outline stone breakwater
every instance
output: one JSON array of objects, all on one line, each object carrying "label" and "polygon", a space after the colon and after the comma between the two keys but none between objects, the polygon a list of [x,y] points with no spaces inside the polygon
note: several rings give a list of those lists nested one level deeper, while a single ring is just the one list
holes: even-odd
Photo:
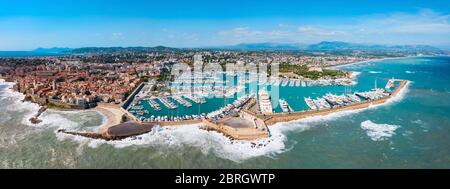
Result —
[{"label": "stone breakwater", "polygon": [[[61,130],[57,131],[63,133],[97,139],[112,140],[120,140],[129,137],[140,135],[151,131],[154,125],[158,125],[163,127],[170,126],[178,126],[198,124],[202,124],[202,129],[219,132],[232,139],[239,140],[255,140],[263,138],[267,138],[271,135],[267,127],[279,122],[286,122],[317,116],[323,116],[343,111],[356,110],[367,108],[372,105],[382,104],[391,98],[396,96],[409,82],[405,80],[401,80],[398,87],[393,91],[391,95],[378,99],[330,109],[320,110],[312,110],[290,113],[278,113],[267,115],[256,114],[247,110],[241,110],[241,118],[235,118],[240,120],[231,124],[226,121],[231,118],[221,120],[216,122],[212,122],[209,120],[190,120],[180,121],[158,122],[153,122],[139,123],[135,121],[123,123],[117,125],[104,127],[99,133],[87,132],[80,132]],[[238,123],[245,123],[247,120],[247,124],[235,124]]]},{"label": "stone breakwater", "polygon": [[339,107],[330,109],[318,110],[310,110],[301,112],[291,113],[277,113],[270,115],[258,115],[261,119],[265,120],[266,125],[270,126],[275,124],[279,122],[287,122],[295,120],[303,119],[309,117],[319,116],[323,116],[339,112],[351,110],[357,110],[367,108],[372,105],[376,105],[386,103],[386,101],[395,96],[407,85],[409,81],[405,80],[401,80],[398,87],[393,91],[391,95],[375,100],[367,101],[346,106]]},{"label": "stone breakwater", "polygon": [[30,119],[29,121],[33,124],[38,124],[42,122],[43,121],[39,119],[39,116],[48,109],[46,108],[48,107],[44,106],[42,107],[41,107],[36,115],[31,118]]},{"label": "stone breakwater", "polygon": [[269,137],[269,133],[268,129],[260,130],[253,128],[236,128],[228,125],[222,124],[216,124],[205,120],[202,129],[209,131],[215,131],[223,134],[227,137],[234,140],[248,140],[250,141]]},{"label": "stone breakwater", "polygon": [[154,126],[153,124],[143,124],[131,122],[125,122],[127,123],[122,123],[108,128],[106,131],[102,132],[87,132],[69,131],[62,129],[58,130],[57,132],[63,133],[71,135],[87,137],[88,138],[99,139],[108,140],[106,141],[115,140],[120,140],[126,138],[144,134],[150,132]]}]

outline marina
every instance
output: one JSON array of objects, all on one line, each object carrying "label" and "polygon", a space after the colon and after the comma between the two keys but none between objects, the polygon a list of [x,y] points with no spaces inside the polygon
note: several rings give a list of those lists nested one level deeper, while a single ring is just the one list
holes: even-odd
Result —
[{"label": "marina", "polygon": [[198,104],[202,104],[206,103],[206,99],[202,97],[200,97],[193,95],[184,95],[184,97],[188,99],[193,101],[194,102]]},{"label": "marina", "polygon": [[173,99],[184,106],[185,107],[191,107],[192,105],[193,104],[189,102],[184,99],[180,96],[172,96],[172,100]]},{"label": "marina", "polygon": [[155,98],[148,98],[147,102],[148,102],[153,109],[157,111],[161,110],[161,108],[159,104],[155,101]]},{"label": "marina", "polygon": [[281,86],[285,87],[286,86],[288,85],[289,81],[289,79],[283,79],[282,82]]},{"label": "marina", "polygon": [[[266,114],[277,113],[292,113],[296,111],[315,110],[320,110],[329,109],[346,106],[370,100],[374,100],[388,96],[391,91],[391,88],[395,87],[397,80],[388,80],[385,89],[375,89],[343,86],[333,82],[321,81],[312,81],[296,79],[289,79],[285,78],[277,79],[272,78],[264,85],[258,86],[258,88],[267,87],[269,89],[274,87],[278,84],[284,86],[279,88],[279,96],[275,99],[270,98],[275,91],[269,90],[262,93],[258,91],[258,109]],[[191,120],[199,120],[209,118],[208,114],[217,111],[243,97],[236,95],[241,92],[249,93],[249,87],[251,83],[247,82],[245,84],[232,87],[218,86],[211,85],[203,86],[175,86],[175,93],[158,96],[154,96],[149,92],[150,86],[145,86],[136,96],[131,102],[127,109],[131,113],[135,115],[137,120],[144,121],[168,121]],[[316,86],[321,84],[322,91],[317,91]],[[355,92],[350,93],[352,87]],[[300,87],[309,85],[311,87]],[[278,106],[271,106],[276,104]],[[190,92],[197,91],[194,93]],[[268,84],[273,83],[273,85]]]},{"label": "marina", "polygon": [[289,105],[286,100],[282,99],[280,99],[279,102],[279,104],[283,112],[294,112],[292,108]]},{"label": "marina", "polygon": [[289,87],[293,87],[295,84],[295,80],[290,80]]},{"label": "marina", "polygon": [[163,105],[170,109],[175,109],[179,107],[172,102],[166,97],[160,97],[158,98],[157,98]]},{"label": "marina", "polygon": [[384,90],[380,89],[373,89],[373,90],[365,92],[358,92],[353,94],[349,94],[337,95],[329,93],[321,97],[319,97],[315,99],[308,98],[304,98],[305,102],[311,110],[336,108],[337,107],[348,106],[356,103],[360,103],[364,100],[376,100],[389,96],[390,94]]}]

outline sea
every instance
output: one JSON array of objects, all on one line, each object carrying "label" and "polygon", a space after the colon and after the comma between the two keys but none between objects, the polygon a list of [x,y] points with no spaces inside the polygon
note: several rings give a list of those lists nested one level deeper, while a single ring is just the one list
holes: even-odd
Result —
[{"label": "sea", "polygon": [[[349,70],[355,72],[357,84],[351,88],[355,91],[371,90],[376,83],[382,88],[390,78],[403,79],[411,81],[401,93],[384,104],[372,106],[367,109],[341,112],[326,116],[313,117],[275,125],[270,127],[270,138],[256,141],[231,141],[220,133],[201,130],[198,125],[193,125],[178,127],[155,128],[149,133],[140,136],[119,141],[106,141],[66,135],[55,131],[62,129],[81,131],[96,131],[106,121],[103,115],[92,110],[80,111],[66,111],[48,110],[41,115],[43,122],[34,126],[27,120],[38,111],[39,106],[29,102],[21,102],[25,95],[12,91],[12,83],[0,81],[0,168],[450,168],[450,78],[450,57],[442,56],[428,57],[422,56],[371,61],[337,67],[337,69]],[[291,87],[280,87],[280,98],[285,98],[295,111],[305,109],[303,97],[315,97],[331,91],[336,94],[343,93],[345,87]],[[223,104],[221,99],[209,102],[209,106],[215,106],[214,103]]]},{"label": "sea", "polygon": [[40,51],[0,51],[0,58],[7,58],[24,57],[22,58],[31,57],[41,57],[60,56],[67,55],[63,53],[39,52]]}]

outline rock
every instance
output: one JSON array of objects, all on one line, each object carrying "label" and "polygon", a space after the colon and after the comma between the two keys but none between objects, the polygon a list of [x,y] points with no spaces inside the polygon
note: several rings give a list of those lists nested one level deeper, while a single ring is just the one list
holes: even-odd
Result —
[{"label": "rock", "polygon": [[30,117],[30,122],[33,124],[38,124],[42,122],[42,120],[41,120],[36,117],[32,117],[31,119]]}]

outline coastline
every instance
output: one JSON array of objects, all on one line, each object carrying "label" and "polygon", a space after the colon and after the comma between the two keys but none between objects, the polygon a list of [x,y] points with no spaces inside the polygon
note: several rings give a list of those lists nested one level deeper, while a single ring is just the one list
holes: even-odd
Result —
[{"label": "coastline", "polygon": [[339,69],[339,67],[347,66],[352,65],[364,63],[374,62],[386,60],[390,60],[401,59],[409,58],[422,57],[420,56],[405,56],[403,57],[393,57],[379,58],[368,60],[360,61],[351,63],[347,63],[331,66],[325,67],[328,68],[334,68]]},{"label": "coastline", "polygon": [[410,56],[394,57],[392,57],[380,58],[368,60],[355,62],[351,63],[347,63],[331,66],[327,66],[324,68],[334,68],[338,69],[340,67],[352,65],[357,64],[373,62],[381,61],[386,60],[404,59],[410,58],[425,57],[450,57],[450,55],[418,55],[414,56]]},{"label": "coastline", "polygon": [[[391,95],[381,99],[346,106],[333,109],[329,109],[318,111],[305,111],[287,114],[285,113],[279,113],[268,116],[253,114],[254,116],[262,119],[267,126],[272,126],[277,123],[294,121],[322,116],[325,116],[337,113],[355,110],[360,110],[368,108],[374,105],[381,105],[388,102],[404,89],[410,82],[406,80],[401,80],[399,86],[395,89]],[[192,121],[161,122],[147,123],[153,125],[159,125],[162,127],[174,127],[188,125],[202,124],[208,130],[214,130],[220,133],[237,140],[257,140],[263,138],[269,138],[270,136],[252,129],[248,130],[242,129],[233,129],[223,126],[218,126],[212,127],[214,124],[206,120],[196,120]],[[95,111],[103,116],[103,120],[102,125],[99,126],[96,133],[82,133],[66,131],[61,131],[67,134],[76,134],[91,138],[101,138],[101,136],[107,136],[110,128],[121,125],[122,123],[122,116],[127,115],[119,105],[112,104],[100,103],[95,108],[87,110],[81,110],[82,111]],[[145,125],[134,121],[128,122],[129,123],[139,127]],[[72,111],[66,109],[62,111]],[[240,133],[239,131],[245,131],[244,133]],[[79,110],[72,110],[75,111],[81,111]],[[7,82],[12,84],[11,82]]]},{"label": "coastline", "polygon": [[93,110],[104,116],[105,120],[104,120],[102,125],[99,128],[98,132],[101,133],[106,133],[108,129],[112,127],[121,123],[121,119],[124,114],[120,109],[121,108],[115,105],[111,104],[109,104],[99,103]]},{"label": "coastline", "polygon": [[[73,109],[65,108],[51,107],[47,108],[49,109],[62,112],[71,112],[90,111],[94,111],[98,113],[104,117],[104,120],[101,126],[100,126],[102,131],[112,126],[120,123],[120,121],[121,115],[117,112],[121,110],[120,109],[120,108],[113,105],[113,104],[109,105],[107,104],[99,103],[97,107],[90,109],[81,110],[79,109]],[[26,96],[27,95],[22,93],[18,91],[17,91],[12,88],[15,84],[16,83],[8,81],[4,78],[0,78],[0,84],[4,84],[8,85],[8,89],[9,89],[14,93],[19,93],[22,95]],[[40,107],[44,107],[38,103],[31,101],[28,102],[39,105]],[[120,116],[117,119],[116,116]]]},{"label": "coastline", "polygon": [[[377,105],[386,103],[390,99],[394,97],[405,88],[409,81],[405,80],[400,80],[399,86],[395,89],[391,95],[384,98],[379,99],[336,108],[317,111],[318,110],[313,111],[311,110],[285,114],[287,113],[278,113],[270,115],[264,115],[252,114],[256,118],[260,118],[265,125],[271,126],[279,122],[286,122],[321,116],[325,116],[331,114],[348,111],[355,110],[365,109],[373,105]],[[209,128],[225,135],[226,136],[232,136],[231,138],[239,140],[256,140],[262,138],[269,138],[271,134],[262,133],[256,130],[234,129],[218,125],[214,127],[210,125],[216,125],[206,120],[201,121],[187,121],[165,122],[160,122],[148,123],[153,125],[168,126],[190,125],[195,124],[202,124],[205,128]],[[89,133],[85,136],[92,138],[97,138],[101,136],[108,138],[108,133],[111,128],[116,126],[120,127],[124,127],[122,121],[122,117],[128,113],[119,105],[102,103],[98,103],[98,105],[94,108],[88,111],[95,111],[103,116],[103,121],[96,133]],[[139,127],[146,125],[132,120],[126,123]],[[77,132],[64,131],[67,134],[76,134]],[[77,133],[83,136],[85,133]],[[241,134],[240,131],[246,131]],[[15,83],[7,82],[9,83],[13,84]]]}]

